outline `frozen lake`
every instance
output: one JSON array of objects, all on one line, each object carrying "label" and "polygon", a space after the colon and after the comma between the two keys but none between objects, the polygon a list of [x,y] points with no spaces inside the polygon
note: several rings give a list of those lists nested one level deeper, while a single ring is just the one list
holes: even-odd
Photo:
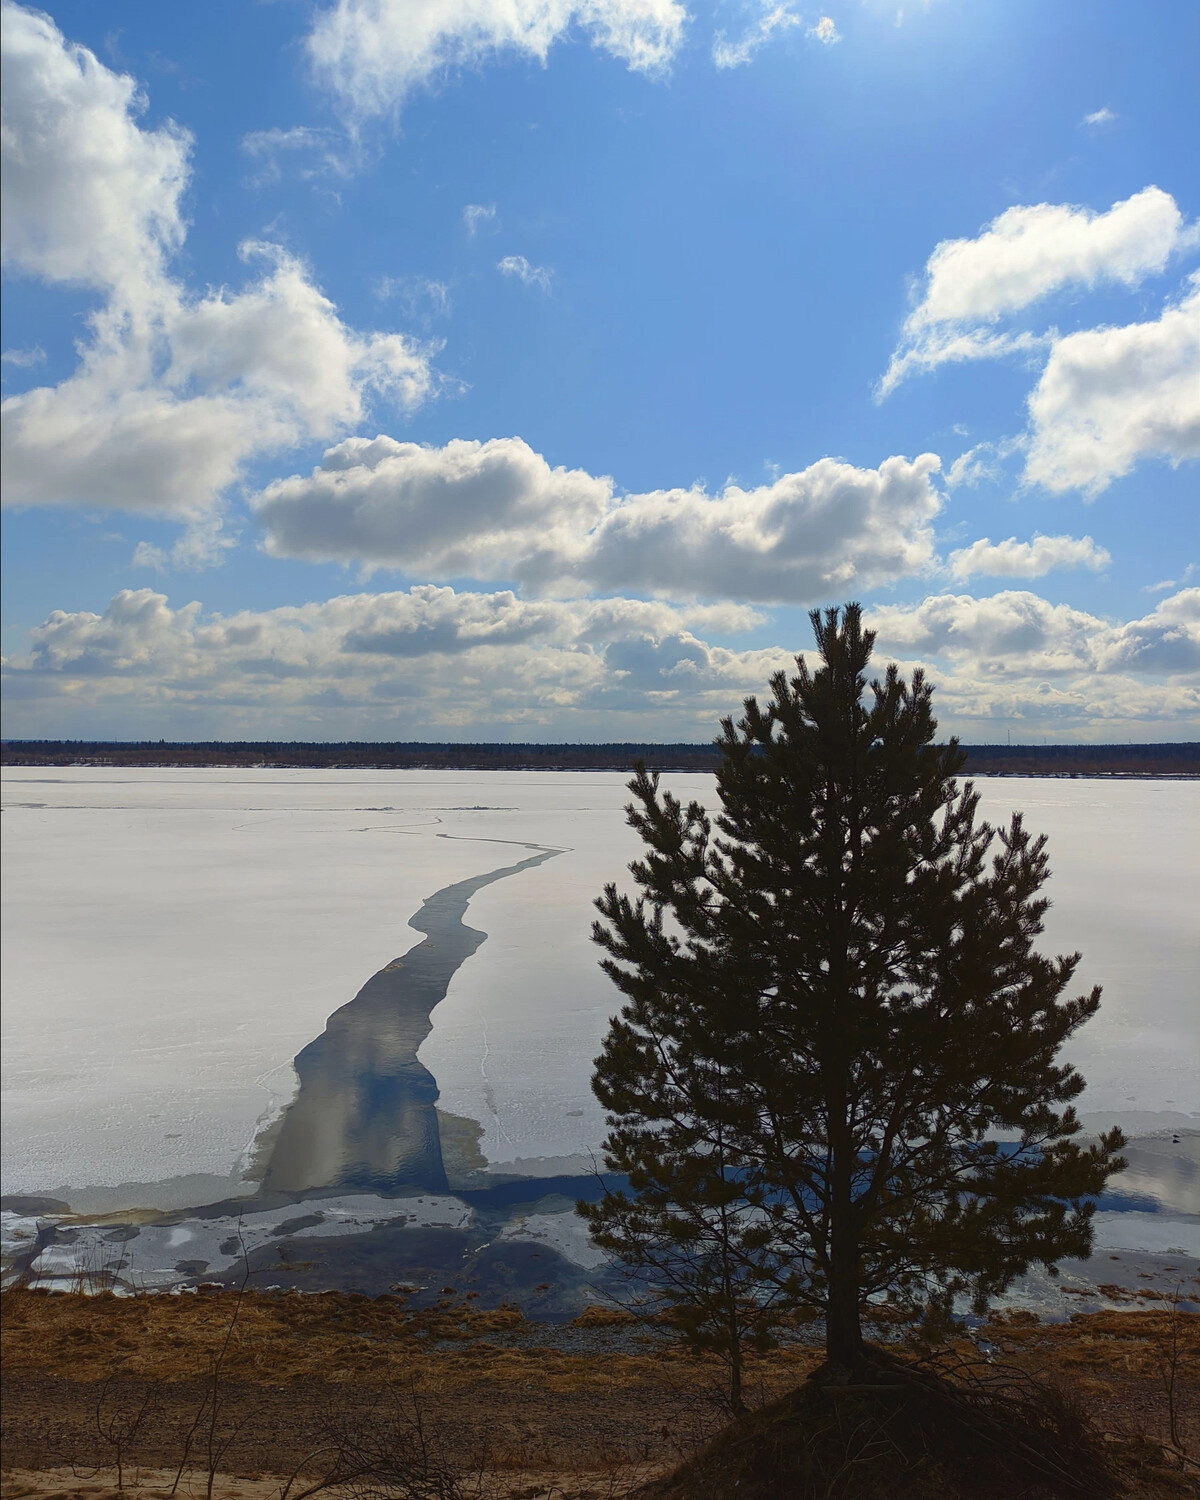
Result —
[{"label": "frozen lake", "polygon": [[[617,999],[589,940],[593,900],[607,879],[621,880],[639,845],[623,821],[626,777],[613,773],[11,769],[3,771],[4,1193],[51,1194],[85,1207],[94,1188],[112,1208],[138,1201],[152,1182],[164,1207],[236,1190],[252,1142],[296,1093],[295,1058],[372,977],[423,940],[408,921],[441,888],[521,865],[470,894],[464,921],[487,938],[452,971],[418,1058],[437,1082],[440,1109],[478,1122],[487,1161],[532,1171],[575,1170],[603,1136],[603,1117],[588,1088],[591,1064]],[[1104,1006],[1070,1049],[1090,1085],[1079,1106],[1090,1124],[1120,1123],[1136,1134],[1200,1128],[1200,783],[1018,779],[982,781],[983,814],[995,823],[1021,807],[1031,828],[1048,833],[1053,877],[1045,949],[1084,952],[1078,988],[1104,983]],[[664,777],[680,795],[715,801],[710,777]]]}]

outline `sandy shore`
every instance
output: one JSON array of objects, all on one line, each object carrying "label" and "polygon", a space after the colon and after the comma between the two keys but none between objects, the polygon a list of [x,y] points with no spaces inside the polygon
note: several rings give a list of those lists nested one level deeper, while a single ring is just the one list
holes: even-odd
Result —
[{"label": "sandy shore", "polygon": [[[144,1500],[200,1500],[208,1495],[208,1473],[201,1470],[188,1470],[178,1480],[174,1469],[136,1468],[122,1475],[122,1486],[118,1489],[116,1468],[92,1470],[67,1468],[40,1471],[6,1471],[0,1478],[0,1495],[6,1500],[23,1500],[27,1497],[77,1497],[81,1500],[123,1500],[132,1493]],[[480,1500],[617,1500],[657,1471],[649,1467],[635,1475],[615,1476],[609,1471],[530,1471],[505,1478],[486,1477],[482,1488],[469,1492]],[[223,1473],[216,1475],[211,1492],[215,1500],[279,1500],[290,1476],[272,1475],[246,1476]]]}]

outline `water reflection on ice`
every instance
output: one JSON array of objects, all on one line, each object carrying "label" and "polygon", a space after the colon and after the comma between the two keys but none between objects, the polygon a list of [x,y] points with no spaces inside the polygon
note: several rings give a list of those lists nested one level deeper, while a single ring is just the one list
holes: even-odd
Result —
[{"label": "water reflection on ice", "polygon": [[30,1262],[21,1274],[33,1285],[94,1291],[106,1286],[125,1291],[166,1290],[235,1271],[246,1257],[272,1242],[348,1236],[373,1230],[382,1225],[463,1229],[472,1221],[472,1210],[456,1197],[429,1195],[401,1199],[362,1194],[319,1198],[256,1212],[185,1218],[173,1223],[136,1226],[84,1225],[58,1230],[57,1242],[44,1245],[31,1260],[28,1253],[52,1225],[52,1220],[3,1212],[3,1251],[7,1268],[20,1255]]}]

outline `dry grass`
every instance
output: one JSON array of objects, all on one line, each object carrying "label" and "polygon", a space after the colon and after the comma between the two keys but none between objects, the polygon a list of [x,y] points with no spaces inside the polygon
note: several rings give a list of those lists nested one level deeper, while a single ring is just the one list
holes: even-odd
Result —
[{"label": "dry grass", "polygon": [[[685,1382],[703,1386],[716,1380],[720,1368],[714,1360],[692,1357],[677,1343],[631,1337],[617,1351],[574,1354],[543,1347],[504,1347],[488,1337],[528,1328],[518,1308],[479,1309],[471,1302],[444,1302],[431,1310],[409,1311],[402,1296],[369,1299],[358,1294],[245,1293],[224,1368],[226,1379],[270,1386],[310,1383],[383,1385],[414,1378],[427,1390],[447,1390],[484,1383],[565,1392],[660,1386],[667,1365]],[[84,1382],[104,1380],[118,1363],[125,1379],[170,1382],[191,1379],[225,1337],[235,1293],[125,1298],[12,1290],[0,1297],[6,1374],[24,1371]],[[791,1348],[759,1360],[755,1376],[775,1388],[800,1380],[814,1361],[812,1351]],[[593,1308],[576,1322],[581,1328],[633,1327],[628,1315]]]},{"label": "dry grass", "polygon": [[[516,1306],[489,1309],[449,1296],[433,1309],[415,1310],[400,1296],[246,1292],[222,1366],[230,1410],[254,1411],[242,1452],[232,1451],[244,1477],[258,1468],[282,1473],[330,1411],[371,1393],[399,1387],[414,1390],[459,1459],[465,1462],[487,1438],[489,1495],[609,1500],[699,1451],[725,1424],[719,1400],[723,1372],[717,1360],[690,1355],[665,1329],[651,1336],[623,1313],[592,1307],[566,1332],[526,1323]],[[6,1479],[4,1495],[81,1493],[52,1474],[65,1462],[108,1463],[112,1458],[95,1436],[94,1407],[105,1382],[113,1378],[131,1404],[152,1387],[163,1408],[156,1430],[131,1446],[130,1461],[150,1468],[172,1462],[176,1432],[196,1403],[199,1384],[230,1329],[236,1294],[225,1290],[194,1295],[124,1298],[13,1290],[0,1297],[4,1329],[5,1431],[13,1462],[27,1472]],[[1126,1441],[1147,1440],[1146,1462],[1153,1469],[1170,1437],[1163,1379],[1172,1326],[1176,1345],[1177,1436],[1188,1453],[1200,1455],[1200,1318],[1143,1303],[1139,1310],[1081,1315],[1062,1325],[1043,1325],[1027,1313],[997,1317],[981,1332],[1003,1362],[1058,1383],[1101,1429]],[[821,1359],[814,1345],[795,1344],[751,1360],[747,1381],[753,1405],[761,1409],[800,1385]],[[258,1500],[261,1493],[226,1475],[216,1492]],[[950,1354],[979,1358],[965,1338]],[[91,1492],[98,1500],[107,1480],[101,1470]],[[1181,1493],[1151,1486],[1130,1494]]]}]

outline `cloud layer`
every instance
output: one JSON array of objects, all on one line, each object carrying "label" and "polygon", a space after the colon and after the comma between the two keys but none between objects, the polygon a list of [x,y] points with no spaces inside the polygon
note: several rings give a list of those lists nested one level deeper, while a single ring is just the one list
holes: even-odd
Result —
[{"label": "cloud layer", "polygon": [[87,49],[67,44],[48,18],[10,3],[3,6],[4,87],[4,261],[17,272],[97,290],[102,303],[90,316],[77,370],[60,384],[32,389],[4,401],[3,501],[10,505],[76,504],[190,518],[215,507],[251,457],[334,436],[363,420],[374,395],[409,410],[437,387],[429,350],[396,333],[360,335],[347,327],[299,259],[272,245],[247,243],[241,255],[257,272],[243,289],[191,295],[170,270],[186,233],[181,202],[188,178],[189,136],[169,123],[149,131],[137,122],[144,105],[132,80],[107,69]]},{"label": "cloud layer", "polygon": [[1032,592],[1008,591],[986,598],[950,594],[933,596],[914,606],[880,606],[870,611],[870,624],[878,633],[881,648],[953,661],[967,660],[992,672],[1111,672],[1121,670],[1168,674],[1200,674],[1200,589],[1190,588],[1160,602],[1149,616],[1117,626],[1067,605],[1053,605]]},{"label": "cloud layer", "polygon": [[259,495],[255,507],[270,553],[392,567],[433,577],[515,581],[536,592],[634,589],[674,598],[708,597],[803,603],[877,585],[933,566],[933,522],[942,501],[932,479],[939,467],[937,456],[893,457],[871,470],[828,459],[753,490],[730,484],[713,496],[696,487],[618,496],[610,479],[551,466],[519,438],[452,442],[438,449],[381,436],[372,441],[354,437],[330,449],[312,474],[274,481]]},{"label": "cloud layer", "polygon": [[[352,595],[303,606],[207,617],[195,602],[173,611],[164,595],[150,590],[121,591],[103,614],[55,611],[33,634],[31,651],[5,668],[11,734],[98,733],[119,722],[126,737],[151,723],[194,735],[285,734],[470,738],[483,732],[566,738],[708,738],[719,716],[746,693],[761,693],[771,672],[793,664],[783,649],[736,651],[704,640],[709,633],[736,634],[763,622],[740,606],[677,607],[624,598],[599,601],[523,601],[509,591],[478,593],[422,585],[406,592]],[[917,605],[875,608],[868,620],[879,633],[879,653],[927,665],[937,686],[937,710],[944,729],[988,735],[1000,724],[1021,723],[1065,733],[1103,733],[1174,722],[1182,738],[1200,724],[1200,589],[1187,589],[1165,600],[1144,618],[1118,625],[1027,592],[934,596]]]},{"label": "cloud layer", "polygon": [[596,46],[640,73],[659,73],[669,65],[682,40],[687,13],[680,0],[341,0],[318,14],[306,43],[315,75],[353,119],[394,114],[414,90],[437,82],[455,70],[477,68],[501,56],[524,57],[544,64],[552,47],[578,29]]},{"label": "cloud layer", "polygon": [[527,603],[508,591],[484,594],[422,585],[407,592],[346,596],[315,604],[205,619],[197,603],[172,611],[165,596],[148,589],[119,592],[103,614],[56,611],[33,633],[30,654],[6,666],[5,689],[19,716],[78,705],[100,717],[107,712],[167,716],[178,725],[194,715],[205,723],[293,725],[310,721],[316,732],[375,734],[398,719],[434,734],[486,723],[527,725],[530,734],[563,721],[612,725],[612,714],[640,717],[681,714],[690,734],[706,735],[715,715],[789,659],[776,650],[739,653],[705,643],[693,630],[746,631],[762,619],[739,605],[682,609],[632,599]]},{"label": "cloud layer", "polygon": [[926,664],[937,687],[939,718],[986,736],[988,723],[1023,722],[1055,732],[1085,732],[1102,739],[1120,722],[1157,727],[1174,721],[1179,738],[1193,738],[1200,726],[1200,589],[1191,588],[1161,601],[1152,614],[1118,625],[1067,605],[1055,605],[1027,591],[1008,591],[984,598],[953,594],[933,596],[914,606],[881,606],[868,611],[869,623],[879,634],[878,650],[895,655],[908,665]]}]

